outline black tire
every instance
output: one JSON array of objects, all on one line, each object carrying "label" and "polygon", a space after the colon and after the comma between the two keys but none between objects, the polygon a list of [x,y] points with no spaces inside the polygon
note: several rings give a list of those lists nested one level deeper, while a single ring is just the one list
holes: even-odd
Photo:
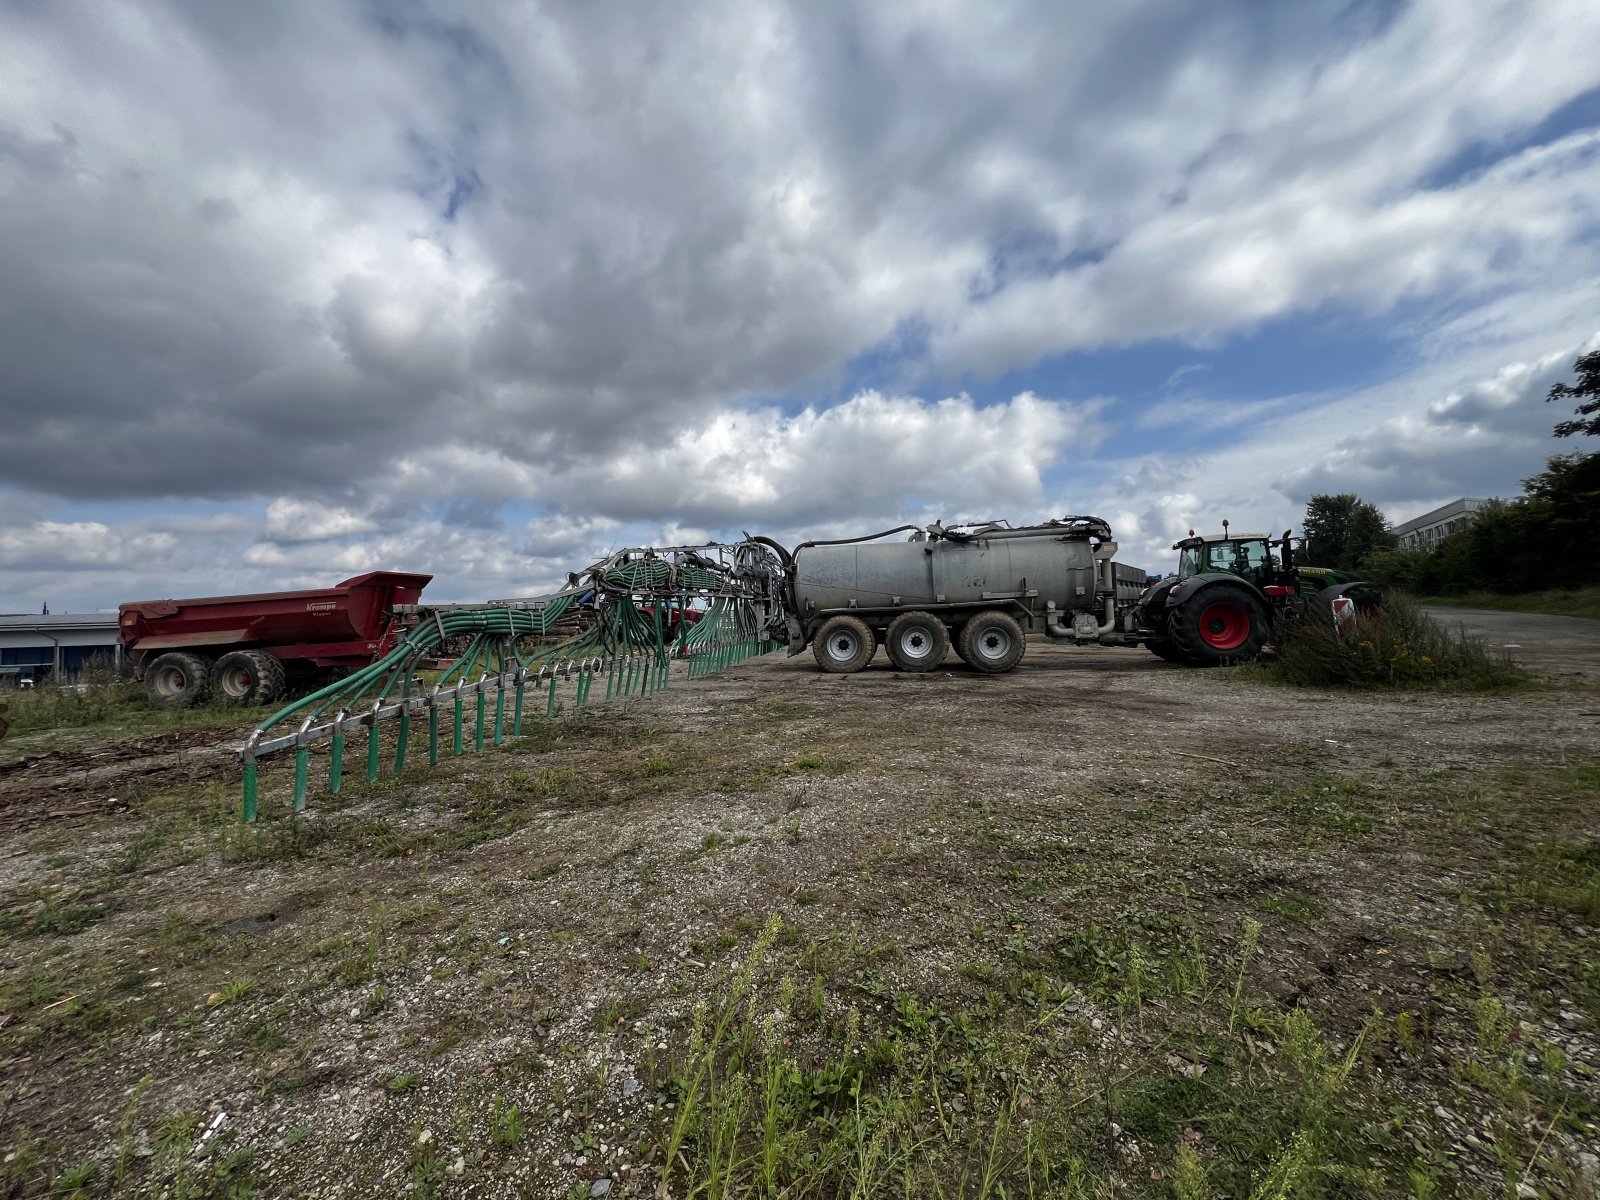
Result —
[{"label": "black tire", "polygon": [[872,659],[878,646],[872,630],[861,619],[845,615],[838,615],[826,620],[812,639],[813,655],[819,667],[828,673],[853,673],[862,670]]},{"label": "black tire", "polygon": [[972,617],[962,628],[958,641],[958,655],[973,669],[983,673],[998,674],[1012,671],[1022,659],[1026,645],[1025,637],[1019,623],[1008,614],[1001,612],[982,612]]},{"label": "black tire", "polygon": [[284,695],[287,689],[287,678],[283,663],[273,655],[260,650],[245,650],[226,653],[211,667],[210,688],[214,698],[225,703],[243,705],[260,705],[270,703]]},{"label": "black tire", "polygon": [[1146,640],[1143,645],[1154,654],[1166,661],[1182,664],[1186,661],[1175,645],[1168,638]]},{"label": "black tire", "polygon": [[1217,582],[1201,588],[1170,613],[1167,626],[1172,644],[1184,663],[1205,667],[1225,666],[1252,660],[1259,656],[1269,631],[1267,613],[1258,598],[1245,586]]},{"label": "black tire", "polygon": [[149,702],[158,709],[170,710],[188,708],[204,703],[210,696],[209,661],[201,655],[185,652],[168,652],[159,655],[145,665],[143,673],[143,686]]},{"label": "black tire", "polygon": [[923,611],[913,611],[902,614],[890,624],[884,641],[890,658],[897,669],[908,672],[926,672],[935,669],[943,662],[949,651],[949,638],[946,626],[936,617]]}]

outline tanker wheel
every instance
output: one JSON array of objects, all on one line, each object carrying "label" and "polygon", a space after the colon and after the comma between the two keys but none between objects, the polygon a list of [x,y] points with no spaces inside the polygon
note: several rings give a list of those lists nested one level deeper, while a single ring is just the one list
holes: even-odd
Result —
[{"label": "tanker wheel", "polygon": [[202,703],[210,696],[209,665],[206,659],[198,655],[185,652],[168,652],[158,656],[145,666],[143,684],[148,699],[153,706],[160,709],[177,709],[188,708]]},{"label": "tanker wheel", "polygon": [[935,669],[945,658],[949,650],[949,638],[945,625],[936,617],[926,612],[914,611],[902,614],[890,624],[884,641],[891,660],[898,669],[909,672],[926,672]]},{"label": "tanker wheel", "polygon": [[1216,584],[1202,589],[1178,607],[1169,617],[1168,628],[1173,646],[1183,661],[1191,665],[1206,667],[1223,666],[1252,660],[1259,655],[1267,635],[1267,614],[1257,599],[1246,587],[1227,584]]},{"label": "tanker wheel", "polygon": [[1019,623],[1005,612],[982,612],[972,617],[964,626],[957,641],[958,654],[970,667],[979,672],[996,674],[1012,671],[1022,659],[1026,644],[1025,637]]},{"label": "tanker wheel", "polygon": [[853,673],[861,670],[871,661],[878,645],[872,631],[861,619],[845,615],[838,615],[829,619],[820,627],[812,641],[813,655],[820,668],[828,673]]},{"label": "tanker wheel", "polygon": [[265,651],[245,650],[226,653],[211,667],[210,682],[213,695],[223,702],[242,705],[268,704],[283,695],[287,685],[286,673],[282,661]]}]

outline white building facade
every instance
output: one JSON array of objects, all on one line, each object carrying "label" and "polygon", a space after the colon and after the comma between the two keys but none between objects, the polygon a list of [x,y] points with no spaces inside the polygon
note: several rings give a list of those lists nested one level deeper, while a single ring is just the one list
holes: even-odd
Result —
[{"label": "white building facade", "polygon": [[1442,540],[1467,525],[1476,513],[1488,503],[1485,499],[1462,498],[1394,527],[1393,531],[1397,538],[1400,549],[1412,551],[1432,549]]}]

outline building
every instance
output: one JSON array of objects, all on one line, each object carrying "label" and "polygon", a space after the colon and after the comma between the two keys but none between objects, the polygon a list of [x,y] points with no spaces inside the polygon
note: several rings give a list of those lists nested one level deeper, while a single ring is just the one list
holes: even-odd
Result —
[{"label": "building", "polygon": [[92,659],[121,663],[121,649],[118,643],[118,613],[24,615],[0,614],[0,683],[11,684],[40,679],[47,675],[60,678],[80,672]]},{"label": "building", "polygon": [[1486,499],[1462,498],[1394,527],[1393,531],[1402,550],[1430,550],[1446,537],[1464,527],[1472,518],[1474,514],[1486,505]]}]

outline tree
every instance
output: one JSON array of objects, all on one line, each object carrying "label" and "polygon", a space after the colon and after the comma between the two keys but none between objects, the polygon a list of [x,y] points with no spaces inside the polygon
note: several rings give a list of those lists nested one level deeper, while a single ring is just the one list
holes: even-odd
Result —
[{"label": "tree", "polygon": [[1576,384],[1556,383],[1547,395],[1547,402],[1568,398],[1578,398],[1583,401],[1573,410],[1580,419],[1559,422],[1553,429],[1554,436],[1565,437],[1581,434],[1600,437],[1600,349],[1579,357],[1573,366],[1579,377]]},{"label": "tree", "polygon": [[1303,524],[1307,543],[1308,561],[1312,564],[1351,570],[1358,569],[1365,558],[1376,551],[1393,549],[1397,543],[1381,511],[1353,493],[1333,495],[1315,495],[1308,503]]}]

